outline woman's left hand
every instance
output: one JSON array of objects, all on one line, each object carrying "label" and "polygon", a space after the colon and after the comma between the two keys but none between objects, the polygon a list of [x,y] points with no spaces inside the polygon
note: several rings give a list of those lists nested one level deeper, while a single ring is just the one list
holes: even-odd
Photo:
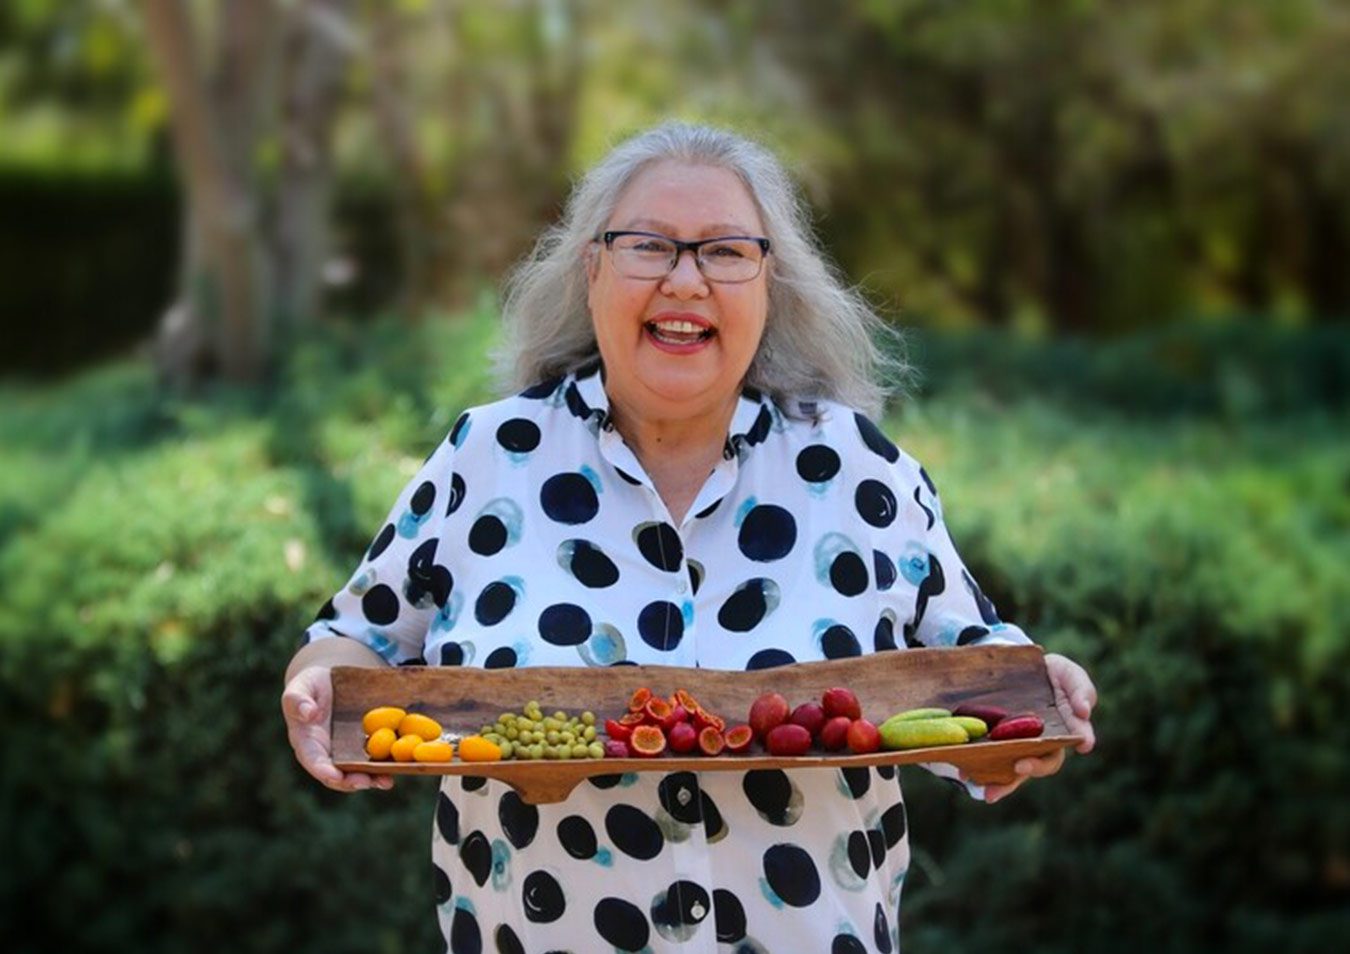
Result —
[{"label": "woman's left hand", "polygon": [[[1096,689],[1086,671],[1067,657],[1056,654],[1047,654],[1044,658],[1058,710],[1069,732],[1084,738],[1075,748],[1081,755],[1091,752],[1095,744],[1095,735],[1090,719],[1092,710],[1097,701]],[[1008,784],[992,784],[985,787],[985,801],[992,804],[1009,795],[1029,779],[1052,775],[1059,771],[1065,760],[1065,748],[1059,748],[1053,754],[1036,758],[1026,758],[1016,761],[1014,768],[1018,777]]]}]

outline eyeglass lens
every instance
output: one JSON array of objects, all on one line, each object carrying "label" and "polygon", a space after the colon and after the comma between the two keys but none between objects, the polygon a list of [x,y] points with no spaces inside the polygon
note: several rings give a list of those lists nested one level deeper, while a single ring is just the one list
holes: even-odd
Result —
[{"label": "eyeglass lens", "polygon": [[[730,238],[701,245],[697,250],[697,265],[705,277],[712,281],[727,282],[739,282],[751,280],[759,274],[764,256],[760,243],[751,239]],[[614,238],[612,245],[613,256],[620,272],[628,277],[646,279],[662,278],[675,267],[678,251],[673,243],[655,236],[635,235],[621,235]]]}]

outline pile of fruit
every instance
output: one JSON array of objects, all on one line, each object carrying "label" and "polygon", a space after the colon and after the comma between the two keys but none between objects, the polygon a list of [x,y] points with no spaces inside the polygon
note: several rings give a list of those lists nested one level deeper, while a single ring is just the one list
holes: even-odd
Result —
[{"label": "pile of fruit", "polygon": [[502,759],[545,760],[600,759],[606,755],[604,747],[597,737],[596,716],[587,710],[575,717],[560,709],[546,715],[537,701],[531,699],[519,713],[503,712],[492,725],[482,725],[481,732],[484,738],[499,747]]},{"label": "pile of fruit", "polygon": [[631,695],[627,712],[617,719],[606,719],[604,726],[608,738],[603,747],[606,757],[656,757],[667,751],[681,755],[697,752],[707,756],[718,756],[724,752],[739,753],[748,750],[752,736],[751,727],[740,724],[727,730],[724,718],[703,707],[687,690],[679,689],[668,699],[656,695],[647,687],[641,687]]},{"label": "pile of fruit", "polygon": [[776,692],[763,693],[752,705],[749,715],[749,723],[754,736],[772,756],[795,756],[804,754],[815,744],[828,751],[841,751],[846,748],[856,754],[869,754],[881,747],[881,739],[877,726],[862,717],[861,706],[855,694],[847,688],[835,687],[825,691],[819,702],[805,702],[790,710],[788,700]]},{"label": "pile of fruit", "polygon": [[[382,706],[370,710],[363,715],[362,725],[367,737],[365,747],[367,753],[373,761],[425,762],[442,763],[451,761],[455,754],[455,743],[444,733],[440,724],[428,716],[391,706]],[[495,761],[502,758],[502,751],[497,745],[479,736],[470,736],[458,740],[460,758],[465,761]]]}]

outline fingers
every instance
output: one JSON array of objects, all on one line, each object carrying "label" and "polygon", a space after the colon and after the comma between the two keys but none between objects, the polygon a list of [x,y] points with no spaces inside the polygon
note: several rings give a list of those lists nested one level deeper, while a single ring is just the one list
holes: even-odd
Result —
[{"label": "fingers", "polygon": [[333,762],[329,720],[331,712],[331,676],[329,668],[316,666],[304,669],[293,678],[282,693],[282,710],[287,723],[288,737],[298,762],[305,771],[325,786],[335,791],[350,792],[370,789],[389,790],[394,786],[391,776],[374,776],[364,773],[343,773]]}]

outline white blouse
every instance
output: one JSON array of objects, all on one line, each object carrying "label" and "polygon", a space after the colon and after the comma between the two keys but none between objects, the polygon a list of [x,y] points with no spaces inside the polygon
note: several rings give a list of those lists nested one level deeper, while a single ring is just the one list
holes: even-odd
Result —
[{"label": "white blouse", "polygon": [[[323,609],[305,640],[341,635],[359,640],[391,663],[502,667],[652,664],[743,670],[926,646],[1029,642],[1022,630],[1001,622],[952,547],[932,480],[866,417],[834,402],[794,402],[788,412],[749,390],[739,399],[722,460],[677,526],[636,457],[613,427],[597,366],[464,413],[401,495],[350,581]],[[446,777],[438,799],[432,842],[439,918],[450,952],[852,952],[897,950],[900,893],[909,862],[905,809],[894,767],[870,769],[628,774],[584,781],[563,804],[526,806],[508,785],[480,778]]]}]

